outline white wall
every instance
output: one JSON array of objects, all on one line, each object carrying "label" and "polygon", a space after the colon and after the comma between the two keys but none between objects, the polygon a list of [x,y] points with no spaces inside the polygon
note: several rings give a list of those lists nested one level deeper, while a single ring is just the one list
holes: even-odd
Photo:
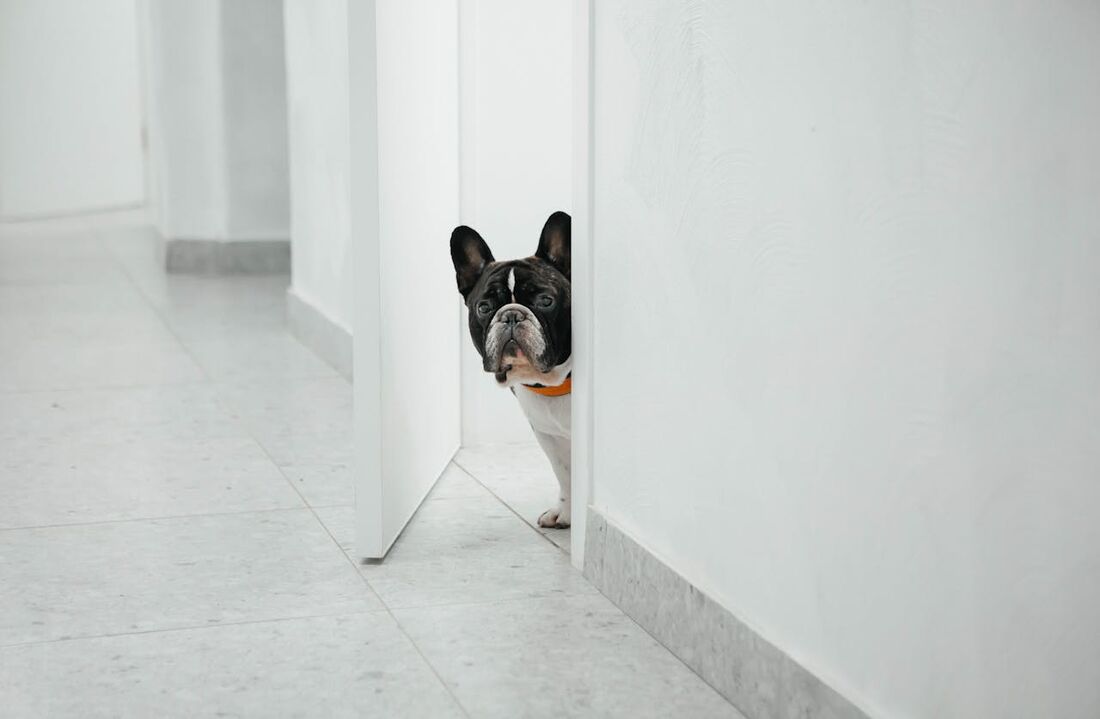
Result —
[{"label": "white wall", "polygon": [[148,0],[143,9],[147,23],[147,80],[150,166],[155,194],[152,204],[161,233],[170,238],[223,238],[227,233],[221,69],[220,4],[209,0],[181,3],[170,0]]},{"label": "white wall", "polygon": [[289,207],[287,105],[282,0],[225,0],[222,4],[222,51],[228,203],[227,232],[230,237],[248,239],[287,239],[289,228]]},{"label": "white wall", "polygon": [[459,336],[453,312],[454,279],[446,240],[459,218],[457,6],[430,0],[405,0],[401,2],[349,3],[349,64],[351,151],[351,225],[355,260],[354,312],[358,549],[365,557],[384,554],[451,458],[460,440]]},{"label": "white wall", "polygon": [[175,239],[256,240],[285,239],[289,236],[289,200],[282,4],[276,0],[197,0],[189,3],[172,0],[143,0],[139,15],[145,19],[150,156],[156,220],[163,236]]},{"label": "white wall", "polygon": [[1100,436],[1100,210],[1100,82],[1100,10],[1086,3],[981,3],[757,4],[616,0],[594,4],[595,246],[594,504],[670,564],[873,715],[906,717],[1100,716],[1100,529]]},{"label": "white wall", "polygon": [[132,0],[103,0],[94,4],[72,0],[0,0],[0,217],[24,217],[138,205],[144,201],[144,172],[141,140],[142,118],[139,85],[136,19]]},{"label": "white wall", "polygon": [[[486,239],[498,260],[533,255],[543,223],[555,209],[571,210],[571,115],[572,9],[569,4],[547,0],[462,0],[459,5],[461,31],[459,48],[462,109],[462,223],[475,227]],[[462,337],[463,443],[468,444],[490,441],[530,441],[533,435],[512,394],[503,390],[482,370],[481,361],[468,336],[465,312],[461,313]],[[446,254],[447,234],[438,238],[439,252]],[[456,290],[452,301],[462,304]]]},{"label": "white wall", "polygon": [[340,326],[350,329],[352,315],[349,198],[350,151],[348,93],[348,9],[346,0],[318,3],[307,0],[286,0],[285,9],[287,88],[289,115],[292,263],[293,291]]}]

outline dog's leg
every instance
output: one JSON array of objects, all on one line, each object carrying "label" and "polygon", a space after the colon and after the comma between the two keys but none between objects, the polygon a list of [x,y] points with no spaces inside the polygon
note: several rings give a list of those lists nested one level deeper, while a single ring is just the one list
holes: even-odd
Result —
[{"label": "dog's leg", "polygon": [[535,430],[535,436],[546,454],[559,483],[559,491],[557,503],[539,516],[538,523],[540,527],[565,528],[570,527],[571,511],[571,444],[570,439],[549,435]]}]

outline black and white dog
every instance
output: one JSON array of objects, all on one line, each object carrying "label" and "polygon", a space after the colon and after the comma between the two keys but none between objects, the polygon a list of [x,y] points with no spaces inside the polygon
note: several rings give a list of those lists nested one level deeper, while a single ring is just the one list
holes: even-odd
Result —
[{"label": "black and white dog", "polygon": [[544,452],[548,457],[560,485],[558,503],[537,518],[541,527],[565,528],[570,525],[571,378],[572,352],[571,340],[570,216],[560,211],[551,215],[545,223],[534,257],[508,261],[496,261],[484,239],[473,229],[462,225],[453,230],[450,245],[459,290],[468,309],[470,334],[488,372],[492,373],[500,386],[509,387],[520,403]]}]

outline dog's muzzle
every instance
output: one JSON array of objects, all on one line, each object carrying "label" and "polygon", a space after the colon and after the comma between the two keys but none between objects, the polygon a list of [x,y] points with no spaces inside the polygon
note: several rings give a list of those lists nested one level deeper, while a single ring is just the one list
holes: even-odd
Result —
[{"label": "dog's muzzle", "polygon": [[542,371],[550,369],[541,367],[546,347],[546,343],[539,321],[530,309],[520,304],[509,304],[500,308],[495,315],[488,329],[485,347],[484,366],[485,371],[499,374],[508,371],[505,367],[509,358],[523,357]]}]

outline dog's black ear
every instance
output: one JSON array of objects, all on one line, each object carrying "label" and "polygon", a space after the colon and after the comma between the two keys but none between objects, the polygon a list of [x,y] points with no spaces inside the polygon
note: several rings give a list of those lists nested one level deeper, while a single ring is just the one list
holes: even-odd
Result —
[{"label": "dog's black ear", "polygon": [[563,211],[557,211],[550,215],[543,228],[535,256],[549,262],[570,279],[571,267],[571,217]]},{"label": "dog's black ear", "polygon": [[486,266],[495,260],[488,246],[480,235],[470,227],[463,225],[455,228],[451,235],[450,244],[451,255],[456,273],[456,278],[459,291],[465,299],[476,284]]}]

